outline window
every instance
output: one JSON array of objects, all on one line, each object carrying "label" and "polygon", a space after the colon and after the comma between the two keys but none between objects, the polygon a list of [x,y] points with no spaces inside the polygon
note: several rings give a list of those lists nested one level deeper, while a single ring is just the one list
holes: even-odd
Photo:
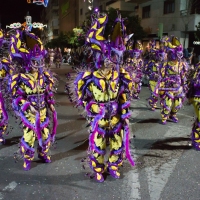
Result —
[{"label": "window", "polygon": [[150,5],[148,6],[146,6],[142,8],[142,18],[150,18]]},{"label": "window", "polygon": [[174,13],[175,9],[175,0],[166,0],[164,3],[164,14],[173,13]]},{"label": "window", "polygon": [[191,14],[200,14],[200,1],[194,0],[192,0],[191,5],[190,15]]},{"label": "window", "polygon": [[80,15],[84,14],[83,13],[83,9],[81,7],[80,11]]},{"label": "window", "polygon": [[53,35],[56,36],[60,35],[59,34],[59,33],[58,29],[54,29],[53,31]]}]

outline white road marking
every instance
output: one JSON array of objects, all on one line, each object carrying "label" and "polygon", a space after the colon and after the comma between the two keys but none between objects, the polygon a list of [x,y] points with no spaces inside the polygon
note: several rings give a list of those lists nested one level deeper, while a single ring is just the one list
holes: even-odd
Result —
[{"label": "white road marking", "polygon": [[[170,154],[173,154],[173,150],[169,152],[169,150],[162,150],[164,156],[162,156],[167,158],[165,159],[159,158],[161,162],[154,162],[155,164],[151,167],[146,167],[145,170],[147,174],[148,183],[150,198],[152,200],[159,200],[160,197],[163,190],[175,168],[178,161],[182,154],[183,150],[175,151],[176,152],[175,157],[177,158],[172,158],[174,157]],[[186,133],[190,132],[188,131],[192,128],[183,126],[178,126],[176,127],[170,127],[169,129],[164,136],[166,137],[164,138],[179,137],[185,137]],[[176,142],[175,145],[181,145],[181,144]],[[156,151],[158,152],[160,150],[150,150],[152,151]],[[173,143],[170,144],[173,145]]]},{"label": "white road marking", "polygon": [[4,194],[0,193],[0,200],[3,200],[3,195]]},{"label": "white road marking", "polygon": [[[130,200],[134,200],[141,199],[140,189],[140,185],[138,169],[136,168],[135,168],[128,173],[128,178],[127,176],[124,180],[124,182],[127,182],[122,186],[127,186],[131,188],[130,194],[126,194],[128,199]],[[141,112],[142,111],[134,110],[133,110],[131,114],[131,118],[136,118]],[[137,161],[137,156],[135,151],[137,150],[133,149],[131,151],[131,155],[133,155],[135,161],[136,159]],[[130,137],[132,137],[134,133],[133,134],[132,125],[134,123],[130,123]],[[126,190],[126,189],[127,188],[123,189]],[[136,121],[135,123],[137,123]]]},{"label": "white road marking", "polygon": [[17,183],[14,181],[10,183],[9,184],[9,185],[4,188],[3,191],[11,191],[15,189],[17,187]]}]

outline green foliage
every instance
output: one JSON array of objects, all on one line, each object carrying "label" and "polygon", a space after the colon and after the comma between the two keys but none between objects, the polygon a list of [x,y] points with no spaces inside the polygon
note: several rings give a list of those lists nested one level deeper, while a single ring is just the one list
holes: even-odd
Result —
[{"label": "green foliage", "polygon": [[[52,48],[59,47],[62,49],[66,48],[64,47],[69,47],[76,48],[85,44],[85,36],[91,25],[91,17],[92,12],[88,12],[88,16],[86,21],[83,23],[81,27],[77,27],[72,30],[72,31],[65,33],[61,33],[58,38],[50,40],[52,41],[48,43],[44,46],[47,48]],[[146,36],[145,32],[140,24],[140,19],[136,16],[130,16],[125,12],[120,11],[122,18],[125,19],[124,24],[125,22],[126,29],[126,33],[129,34],[134,33],[133,39],[138,40],[140,40]],[[105,29],[104,36],[107,40],[111,32],[114,22],[117,17],[117,9],[109,8],[109,10],[104,12],[108,14],[108,22]]]},{"label": "green foliage", "polygon": [[[136,16],[129,16],[127,12],[120,11],[122,18],[125,19],[124,23],[126,27],[126,33],[129,34],[134,33],[134,34],[133,38],[136,40],[140,40],[145,37],[146,37],[146,34],[144,30],[140,24],[140,19]],[[117,9],[111,8],[109,8],[107,12],[106,10],[105,13],[107,13],[108,17],[108,22],[106,25],[105,31],[104,33],[104,37],[107,39],[111,32],[114,22],[117,17]],[[91,24],[90,16],[89,16],[86,23],[88,27],[88,24],[92,25]]]},{"label": "green foliage", "polygon": [[200,23],[199,21],[198,25],[195,26],[197,30],[196,31],[194,34],[195,34],[195,39],[198,41],[200,41]]},{"label": "green foliage", "polygon": [[69,41],[69,45],[70,44],[74,47],[82,46],[84,43],[85,33],[82,28],[74,28],[73,31],[73,33],[69,39],[68,43]]}]

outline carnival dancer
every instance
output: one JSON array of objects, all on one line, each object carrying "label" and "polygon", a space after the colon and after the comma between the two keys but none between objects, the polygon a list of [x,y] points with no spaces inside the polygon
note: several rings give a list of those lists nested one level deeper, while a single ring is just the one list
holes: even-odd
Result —
[{"label": "carnival dancer", "polygon": [[54,52],[55,52],[54,56],[54,60],[55,62],[56,68],[60,68],[62,61],[62,56],[61,49],[60,48],[56,48]]},{"label": "carnival dancer", "polygon": [[[31,166],[31,162],[34,158],[34,151],[35,153],[34,144],[36,137],[38,141],[38,156],[43,162],[48,163],[52,162],[48,153],[49,149],[52,142],[54,142],[55,138],[57,122],[57,115],[54,106],[55,102],[53,98],[53,93],[54,79],[49,71],[45,70],[44,65],[44,57],[46,52],[43,48],[43,46],[39,38],[35,36],[30,33],[26,33],[30,37],[32,37],[32,42],[34,39],[36,44],[31,48],[27,40],[27,49],[22,48],[12,43],[11,54],[13,57],[18,56],[23,60],[23,67],[25,68],[25,72],[16,74],[11,77],[10,84],[10,89],[12,93],[13,100],[12,104],[15,112],[17,116],[21,119],[23,126],[23,132],[24,134],[20,142],[20,154],[24,160],[24,164],[23,166],[24,170],[29,170]],[[53,118],[53,126],[50,132],[50,122],[49,113],[48,109],[52,112]]]},{"label": "carnival dancer", "polygon": [[161,110],[162,124],[166,124],[167,120],[169,119],[176,123],[178,122],[177,114],[178,110],[182,107],[183,101],[185,98],[185,93],[187,89],[186,81],[186,77],[185,77],[188,68],[186,63],[182,60],[183,54],[183,50],[182,46],[179,41],[176,37],[173,37],[171,41],[172,42],[166,42],[165,45],[167,52],[168,56],[168,61],[164,63],[162,67],[161,68],[161,81],[159,91],[162,93],[161,98],[161,106],[162,106]]},{"label": "carnival dancer", "polygon": [[193,147],[197,150],[200,150],[200,61],[195,67],[195,71],[192,78],[189,80],[188,87],[189,89],[187,93],[187,97],[189,101],[194,107],[194,108],[196,115],[196,119],[193,125],[191,136],[192,143]]},{"label": "carnival dancer", "polygon": [[164,62],[166,56],[164,55],[166,54],[164,50],[165,49],[159,48],[161,49],[151,49],[151,58],[148,63],[144,66],[144,74],[148,76],[149,82],[150,83],[148,83],[151,94],[151,95],[148,100],[150,106],[152,111],[155,111],[156,107],[157,109],[157,104],[159,96],[160,78],[161,78],[160,69],[161,69]]},{"label": "carnival dancer", "polygon": [[53,64],[54,60],[54,57],[55,53],[53,49],[48,48],[47,53],[45,57],[45,61],[46,65],[47,68],[51,68]]},{"label": "carnival dancer", "polygon": [[[5,140],[3,136],[5,133],[7,128],[8,122],[8,116],[6,106],[5,104],[8,99],[9,101],[8,94],[8,82],[9,78],[12,74],[13,72],[13,68],[11,64],[11,60],[8,58],[1,58],[0,61],[0,144],[4,144],[5,142]],[[7,104],[9,103],[8,101]]]},{"label": "carnival dancer", "polygon": [[139,94],[141,90],[142,81],[143,73],[143,67],[144,63],[142,57],[141,59],[142,49],[142,45],[140,41],[136,41],[135,47],[131,52],[132,56],[132,60],[131,62],[134,69],[132,76],[134,77],[132,78],[136,80],[134,81],[133,82],[133,96],[135,99],[139,99]]},{"label": "carnival dancer", "polygon": [[[8,122],[8,118],[7,109],[5,103],[9,104],[10,103],[6,101],[9,101],[8,94],[8,81],[13,72],[13,67],[11,62],[11,58],[10,56],[7,58],[2,56],[0,59],[0,144],[4,144],[5,142],[5,140],[3,136],[5,133],[7,128]],[[0,30],[0,47],[3,53],[3,50],[4,52],[3,45],[8,42],[4,39],[4,35],[2,30]]]},{"label": "carnival dancer", "polygon": [[[120,15],[118,17],[115,22],[113,33],[107,42],[103,36],[103,32],[108,18],[106,14],[101,14],[97,10],[92,16],[93,22],[86,39],[86,44],[91,46],[93,53],[95,66],[93,68],[83,71],[79,70],[74,82],[75,86],[75,94],[71,99],[76,98],[77,106],[83,106],[87,116],[87,120],[90,127],[89,144],[88,150],[89,164],[92,170],[94,171],[96,180],[99,182],[104,182],[104,173],[108,172],[113,178],[120,178],[119,168],[122,164],[124,159],[123,153],[126,152],[126,155],[133,166],[135,164],[130,155],[129,148],[129,131],[128,120],[130,116],[129,108],[130,104],[128,99],[132,88],[132,80],[128,72],[119,66],[123,59],[123,53],[125,49],[121,32],[119,35],[119,30],[124,30],[123,20]],[[104,160],[106,152],[106,147],[109,143],[110,154],[108,160]],[[74,88],[71,88],[71,92],[73,92]]]}]

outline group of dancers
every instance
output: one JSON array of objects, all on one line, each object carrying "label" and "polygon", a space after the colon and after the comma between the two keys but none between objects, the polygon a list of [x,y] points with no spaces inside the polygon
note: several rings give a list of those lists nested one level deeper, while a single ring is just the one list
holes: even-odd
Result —
[{"label": "group of dancers", "polygon": [[[155,110],[159,100],[161,107],[161,118],[162,124],[166,124],[168,119],[176,123],[178,122],[177,113],[186,98],[194,105],[197,117],[193,127],[191,136],[193,147],[200,151],[200,115],[199,111],[200,99],[200,85],[199,81],[200,69],[200,63],[198,63],[192,75],[188,76],[188,71],[189,67],[187,63],[183,58],[183,49],[179,40],[175,37],[163,37],[160,43],[160,47],[156,48],[155,41],[149,41],[150,48],[149,60],[143,60],[141,55],[143,50],[141,42],[132,40],[133,34],[127,35],[124,21],[119,12],[114,23],[108,39],[105,39],[104,32],[108,19],[108,15],[95,10],[91,17],[92,24],[86,35],[85,48],[86,46],[85,54],[94,58],[90,64],[84,64],[75,67],[76,73],[71,73],[67,76],[66,89],[66,93],[71,101],[78,107],[83,109],[83,114],[88,122],[89,132],[88,162],[98,182],[103,182],[107,173],[116,179],[120,178],[120,166],[122,166],[124,159],[127,158],[132,166],[136,165],[130,153],[129,144],[129,120],[131,116],[129,109],[132,99],[139,99],[143,75],[148,76],[149,80],[149,87],[151,94],[149,98],[149,104],[153,112]],[[20,120],[22,125],[23,136],[20,141],[20,148],[16,157],[20,157],[24,160],[23,169],[30,170],[32,161],[35,153],[34,143],[37,138],[38,144],[37,148],[38,158],[47,163],[51,163],[51,158],[48,152],[51,145],[55,140],[57,124],[57,114],[54,106],[55,104],[54,95],[57,82],[55,76],[50,70],[45,63],[48,53],[44,48],[40,38],[24,29],[16,29],[5,35],[0,30],[0,48],[3,48],[6,43],[9,47],[9,52],[6,57],[1,57],[0,62],[0,124],[0,142],[3,146],[5,142],[4,136],[9,122],[7,111],[11,109]],[[106,151],[109,146],[109,157],[105,159]]]},{"label": "group of dancers", "polygon": [[[91,63],[83,63],[75,69],[77,73],[72,75],[67,76],[68,81],[66,85],[66,91],[71,101],[75,103],[77,107],[83,108],[85,116],[87,120],[89,129],[89,141],[88,156],[90,167],[94,172],[97,182],[103,182],[105,178],[104,174],[108,173],[115,178],[120,178],[119,168],[123,163],[125,156],[134,167],[134,162],[131,156],[129,148],[129,119],[131,115],[129,110],[130,102],[134,99],[139,99],[143,76],[148,77],[148,83],[150,91],[149,104],[152,111],[156,109],[159,99],[161,108],[161,121],[164,126],[168,120],[178,123],[177,113],[180,109],[187,98],[193,103],[198,117],[194,124],[191,137],[193,146],[198,150],[200,149],[200,142],[199,133],[200,129],[199,114],[199,79],[199,62],[191,74],[190,67],[183,57],[183,47],[177,37],[173,36],[166,36],[161,39],[159,48],[157,48],[154,40],[149,41],[150,51],[148,60],[142,60],[142,54],[143,50],[141,42],[132,40],[133,34],[127,35],[125,24],[119,13],[108,38],[109,39],[105,39],[104,32],[108,18],[107,15],[96,10],[91,17],[92,24],[86,36],[86,48],[85,53],[87,57],[92,56],[93,60]],[[109,158],[105,160],[106,149],[109,145]]]}]

